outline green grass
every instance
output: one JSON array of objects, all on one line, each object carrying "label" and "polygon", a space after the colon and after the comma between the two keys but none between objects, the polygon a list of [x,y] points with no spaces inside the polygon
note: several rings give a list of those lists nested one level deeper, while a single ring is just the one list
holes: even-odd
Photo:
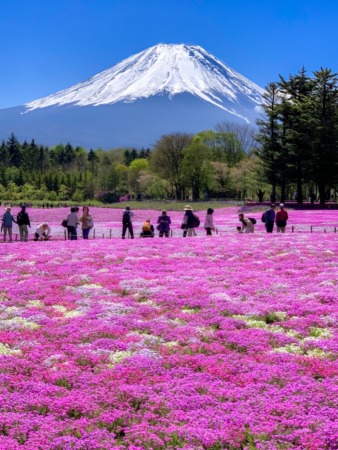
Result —
[{"label": "green grass", "polygon": [[196,211],[206,210],[209,208],[217,209],[229,207],[241,207],[241,202],[233,202],[231,203],[222,201],[196,202],[181,202],[171,201],[133,201],[121,203],[116,203],[109,205],[105,205],[113,208],[124,209],[127,204],[133,209],[144,209],[155,210],[162,211],[160,210],[175,211],[183,211],[184,207],[188,204]]}]

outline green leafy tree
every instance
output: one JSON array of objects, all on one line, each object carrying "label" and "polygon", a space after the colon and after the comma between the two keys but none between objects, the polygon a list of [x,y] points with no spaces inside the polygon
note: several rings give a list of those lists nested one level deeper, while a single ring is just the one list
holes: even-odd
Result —
[{"label": "green leafy tree", "polygon": [[211,181],[211,168],[210,161],[212,153],[209,147],[204,143],[194,140],[184,151],[184,157],[182,163],[182,171],[186,186],[191,190],[192,196],[192,200],[198,200],[202,191],[207,189]]},{"label": "green leafy tree", "polygon": [[174,133],[172,134],[164,135],[156,142],[155,147],[150,159],[150,166],[153,171],[164,179],[168,181],[171,186],[176,199],[181,200],[184,198],[185,190],[185,185],[182,173],[183,150],[189,146],[192,141],[193,136],[189,134],[179,133]]}]

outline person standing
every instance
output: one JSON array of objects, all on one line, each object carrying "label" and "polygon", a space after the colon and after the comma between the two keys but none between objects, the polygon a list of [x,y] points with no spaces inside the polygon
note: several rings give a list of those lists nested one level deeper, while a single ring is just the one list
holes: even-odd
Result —
[{"label": "person standing", "polygon": [[130,237],[132,239],[134,239],[134,236],[132,222],[133,213],[129,205],[128,204],[123,212],[122,221],[122,239],[125,239],[125,235],[127,230],[129,231]]},{"label": "person standing", "polygon": [[28,227],[30,228],[31,226],[29,216],[26,210],[26,205],[22,205],[21,207],[21,211],[18,213],[17,218],[17,223],[19,227],[20,239],[20,241],[28,242]]},{"label": "person standing", "polygon": [[3,238],[3,242],[6,242],[7,232],[9,237],[9,242],[12,242],[12,232],[13,222],[16,223],[15,219],[11,213],[11,208],[7,206],[6,211],[3,215],[2,220]]},{"label": "person standing", "polygon": [[267,233],[272,233],[273,231],[275,219],[275,204],[271,204],[270,209],[266,210],[263,214],[262,216],[262,220],[265,224],[266,229]]},{"label": "person standing", "polygon": [[79,222],[78,217],[76,213],[76,209],[75,207],[71,207],[70,213],[68,214],[67,219],[67,223],[68,239],[73,240],[77,240],[77,226]]},{"label": "person standing", "polygon": [[183,233],[183,237],[187,237],[185,236],[191,237],[195,235],[195,228],[198,227],[200,222],[198,217],[193,213],[193,209],[190,205],[186,205],[184,209],[185,213],[183,219],[182,225]]},{"label": "person standing", "polygon": [[81,224],[82,234],[83,239],[88,239],[89,237],[89,233],[91,228],[93,228],[93,219],[90,213],[89,212],[89,208],[85,205],[82,209],[82,214],[79,220]]},{"label": "person standing", "polygon": [[288,218],[288,212],[284,210],[284,205],[282,202],[279,206],[280,209],[277,211],[276,216],[276,220],[277,232],[280,232],[285,233],[285,230]]},{"label": "person standing", "polygon": [[163,210],[161,216],[159,216],[157,221],[158,225],[157,228],[159,232],[159,237],[164,237],[162,236],[169,237],[170,228],[171,220],[169,216],[167,214],[166,210]]},{"label": "person standing", "polygon": [[213,217],[214,209],[210,208],[207,209],[207,214],[205,218],[204,225],[205,231],[206,229],[206,234],[207,236],[211,236],[212,234],[212,230],[215,230],[213,219]]}]

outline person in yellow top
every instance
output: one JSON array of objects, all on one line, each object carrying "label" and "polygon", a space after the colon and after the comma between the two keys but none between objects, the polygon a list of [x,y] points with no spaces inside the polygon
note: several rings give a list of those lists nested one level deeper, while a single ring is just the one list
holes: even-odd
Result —
[{"label": "person in yellow top", "polygon": [[91,227],[92,229],[94,225],[93,223],[93,219],[90,213],[89,212],[89,208],[85,205],[82,209],[82,214],[80,218],[79,217],[79,221],[81,225],[83,239],[89,239],[89,234]]}]

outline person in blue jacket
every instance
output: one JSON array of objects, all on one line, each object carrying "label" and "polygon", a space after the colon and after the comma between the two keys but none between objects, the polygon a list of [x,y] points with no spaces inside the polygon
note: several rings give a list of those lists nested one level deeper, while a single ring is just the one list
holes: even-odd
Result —
[{"label": "person in blue jacket", "polygon": [[265,224],[266,230],[268,233],[272,233],[273,231],[275,219],[275,214],[276,216],[275,209],[275,204],[271,204],[270,209],[267,210],[263,213],[262,220]]},{"label": "person in blue jacket", "polygon": [[17,223],[11,213],[11,208],[7,206],[5,214],[3,214],[2,221],[3,238],[3,242],[6,242],[7,234],[8,233],[9,238],[9,242],[12,242],[12,231],[13,223]]}]

